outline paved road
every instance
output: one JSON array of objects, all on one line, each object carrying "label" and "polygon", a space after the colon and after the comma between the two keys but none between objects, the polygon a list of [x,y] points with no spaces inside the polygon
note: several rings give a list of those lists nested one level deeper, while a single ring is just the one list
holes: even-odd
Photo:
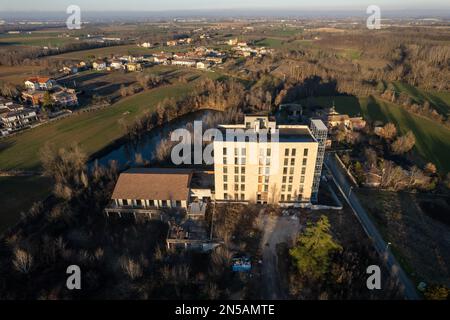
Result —
[{"label": "paved road", "polygon": [[387,267],[391,270],[392,274],[399,280],[400,285],[404,292],[406,299],[411,300],[416,300],[420,299],[414,285],[403,270],[390,250],[367,213],[360,203],[356,195],[352,192],[353,187],[350,183],[344,170],[335,158],[335,154],[328,154],[325,160],[325,164],[330,173],[331,173],[336,184],[343,196],[352,209],[369,237],[373,241],[375,248],[381,256],[385,259]]}]

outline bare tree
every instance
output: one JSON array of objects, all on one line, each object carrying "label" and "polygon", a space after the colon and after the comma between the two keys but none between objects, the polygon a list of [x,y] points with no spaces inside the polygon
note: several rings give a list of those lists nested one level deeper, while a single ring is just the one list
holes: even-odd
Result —
[{"label": "bare tree", "polygon": [[54,145],[46,144],[40,151],[40,157],[44,171],[44,174],[54,180],[54,193],[62,198],[67,200],[73,197],[73,195],[80,192],[84,189],[87,188],[89,183],[86,174],[86,164],[87,157],[76,144],[66,149],[62,148],[58,149]]},{"label": "bare tree", "polygon": [[386,140],[393,140],[396,136],[397,134],[397,130],[394,124],[392,123],[388,123],[376,133],[378,135]]},{"label": "bare tree", "polygon": [[32,269],[33,265],[33,257],[30,253],[23,249],[17,248],[14,251],[14,253],[13,264],[16,270],[24,274],[28,274]]},{"label": "bare tree", "polygon": [[404,136],[397,138],[397,140],[393,143],[391,147],[394,154],[403,154],[411,150],[414,146],[416,141],[414,135],[411,131],[407,131],[409,132]]},{"label": "bare tree", "polygon": [[132,259],[128,257],[123,256],[120,260],[120,265],[125,274],[132,280],[135,280],[142,277],[143,273],[142,267],[141,266],[139,262]]}]

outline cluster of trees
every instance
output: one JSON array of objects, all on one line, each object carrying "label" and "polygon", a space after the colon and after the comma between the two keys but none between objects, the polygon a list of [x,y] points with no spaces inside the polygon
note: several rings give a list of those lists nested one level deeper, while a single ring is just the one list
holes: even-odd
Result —
[{"label": "cluster of trees", "polygon": [[[289,41],[285,43],[285,48],[279,49],[276,54],[262,58],[248,59],[244,66],[246,73],[242,72],[242,66],[236,67],[236,73],[245,74],[251,80],[258,80],[262,74],[270,73],[283,79],[287,90],[291,87],[301,85],[308,79],[319,78],[323,84],[319,87],[304,86],[302,95],[306,96],[322,94],[327,95],[339,93],[344,94],[362,95],[381,94],[386,90],[384,83],[400,81],[429,90],[445,91],[449,89],[448,79],[450,75],[448,60],[450,56],[450,50],[445,43],[446,37],[444,33],[433,34],[435,40],[430,40],[431,35],[429,30],[413,30],[420,35],[415,37],[411,30],[405,31],[392,30],[388,33],[374,34],[367,35],[366,31],[361,30],[355,33],[329,34],[320,34],[321,40],[315,42],[314,48],[303,47],[294,49],[288,49]],[[344,52],[337,49],[342,47],[342,43],[346,43],[348,51]]]},{"label": "cluster of trees", "polygon": [[137,82],[141,85],[144,90],[151,88],[154,88],[159,86],[163,83],[165,82],[164,78],[158,75],[150,73],[139,73],[136,77]]},{"label": "cluster of trees", "polygon": [[[378,258],[369,247],[361,243],[342,246],[333,235],[330,222],[326,216],[322,216],[316,223],[310,222],[298,238],[296,243],[288,252],[291,262],[289,270],[289,284],[290,294],[296,299],[363,299],[369,299],[373,298],[366,286],[367,275],[366,270],[369,265],[375,264]],[[396,282],[386,276],[383,284],[385,299],[391,293],[395,299],[398,292]]]},{"label": "cluster of trees", "polygon": [[435,188],[438,180],[436,173],[436,168],[434,164],[428,163],[423,170],[416,166],[412,166],[406,169],[392,161],[380,158],[374,148],[369,147],[364,150],[364,162],[356,161],[353,166],[348,155],[342,157],[343,162],[350,166],[357,180],[361,183],[371,186],[375,186],[379,185],[380,188],[397,191],[404,190],[431,190]]},{"label": "cluster of trees", "polygon": [[[259,244],[259,235],[252,223],[259,213],[259,209],[243,206],[229,210],[229,206],[224,206],[216,231],[227,238],[230,244],[216,249],[210,254],[185,251],[167,250],[164,244],[167,233],[167,225],[158,221],[151,221],[139,216],[137,220],[124,218],[118,219],[105,217],[103,210],[109,201],[112,190],[117,179],[116,167],[105,168],[95,165],[89,171],[84,163],[86,156],[75,146],[68,149],[45,148],[42,153],[45,170],[52,170],[56,195],[34,205],[19,224],[4,235],[0,252],[0,299],[7,299],[207,299],[230,298],[230,282],[238,280],[238,288],[248,285],[231,271],[232,254],[231,247],[249,248],[250,245]],[[82,290],[71,291],[66,288],[67,266],[76,264],[82,269]],[[58,184],[71,193],[60,193]],[[251,289],[244,294],[256,294]]]},{"label": "cluster of trees", "polygon": [[415,102],[413,98],[404,92],[397,94],[395,90],[387,89],[381,96],[381,97],[394,103],[397,103],[401,105],[408,111],[415,114],[420,116],[425,117],[431,120],[442,124],[450,128],[450,118],[443,115],[438,112],[434,106],[433,108],[427,100],[422,104]]},{"label": "cluster of trees", "polygon": [[0,81],[0,95],[6,97],[10,98],[14,98],[18,96],[20,92],[19,91],[16,85],[4,81]]},{"label": "cluster of trees", "polygon": [[394,155],[401,155],[406,153],[410,151],[414,148],[416,142],[415,137],[412,131],[408,131],[405,135],[397,137],[397,130],[396,126],[392,123],[387,123],[383,127],[375,129],[375,134],[385,140],[389,144],[392,151]]},{"label": "cluster of trees", "polygon": [[245,91],[242,85],[232,80],[228,81],[213,81],[208,79],[200,82],[189,95],[179,100],[169,98],[165,99],[157,105],[155,112],[146,112],[144,115],[137,118],[131,124],[125,123],[121,123],[125,131],[130,140],[137,140],[142,134],[182,116],[196,111],[209,109],[218,111],[235,110],[235,118],[240,116],[239,111],[243,109],[244,105],[244,95]]},{"label": "cluster of trees", "polygon": [[383,161],[380,166],[381,173],[381,188],[389,189],[397,191],[407,189],[412,189],[427,190],[434,189],[436,185],[434,179],[427,174],[422,170],[416,166],[411,167],[409,170],[406,170],[391,161]]},{"label": "cluster of trees", "polygon": [[450,55],[450,49],[445,43],[446,36],[444,31],[432,31],[428,29],[414,28],[406,30],[402,28],[385,33],[367,35],[367,31],[350,35],[342,34],[324,35],[320,43],[327,47],[331,47],[345,43],[349,47],[358,48],[361,53],[361,60],[367,59],[376,63],[370,64],[356,63],[361,72],[360,76],[355,75],[360,82],[375,83],[374,81],[404,81],[414,86],[418,86],[428,90],[433,88],[442,91],[449,90],[449,84],[447,80],[449,76],[448,62]]},{"label": "cluster of trees", "polygon": [[47,59],[39,59],[39,58],[71,52],[106,47],[119,44],[116,42],[106,42],[102,43],[92,42],[77,42],[75,43],[67,43],[58,48],[51,48],[47,49],[36,47],[7,48],[0,51],[0,65],[7,66],[32,65],[39,65]]},{"label": "cluster of trees", "polygon": [[77,145],[70,146],[68,149],[58,148],[50,144],[46,144],[40,151],[40,158],[42,163],[42,167],[45,175],[51,178],[54,183],[54,195],[65,200],[69,200],[83,192],[89,185],[85,163],[87,159],[86,155],[81,150]]},{"label": "cluster of trees", "polygon": [[392,143],[391,147],[394,154],[399,155],[406,153],[413,149],[414,146],[416,141],[415,138],[414,134],[410,131],[409,131],[403,136],[399,137]]},{"label": "cluster of trees", "polygon": [[361,133],[361,143],[354,146],[354,158],[352,159],[349,154],[344,154],[341,159],[350,168],[358,182],[370,186],[399,191],[400,190],[431,190],[435,188],[439,180],[436,166],[432,163],[426,164],[422,169],[415,165],[409,162],[405,156],[415,145],[415,138],[411,131],[402,136],[397,136],[398,132],[396,126],[392,123],[388,123],[381,127],[376,128],[375,132],[375,140],[371,128],[365,129],[365,134]]}]

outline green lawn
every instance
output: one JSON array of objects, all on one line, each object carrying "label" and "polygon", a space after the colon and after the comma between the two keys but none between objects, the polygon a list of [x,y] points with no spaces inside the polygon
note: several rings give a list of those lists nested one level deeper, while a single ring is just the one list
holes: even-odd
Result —
[{"label": "green lawn", "polygon": [[426,91],[404,83],[398,82],[393,83],[395,89],[399,92],[404,92],[411,96],[411,98],[417,102],[422,104],[427,101],[441,114],[446,115],[450,114],[450,92],[444,92]]},{"label": "green lawn", "polygon": [[271,38],[265,38],[265,39],[257,41],[255,44],[258,46],[264,47],[275,48],[281,48],[284,44],[286,40],[277,39]]},{"label": "green lawn", "polygon": [[51,123],[42,126],[25,132],[17,136],[0,141],[0,169],[35,169],[39,167],[39,151],[48,141],[58,146],[66,146],[71,143],[78,143],[86,153],[90,155],[100,150],[122,136],[124,132],[119,124],[119,120],[130,122],[145,111],[154,109],[158,102],[168,97],[180,98],[183,94],[187,94],[192,87],[191,83],[187,84],[178,84],[154,89],[124,99],[112,106],[102,110],[84,113]]},{"label": "green lawn", "polygon": [[23,35],[14,37],[6,36],[0,36],[0,47],[3,46],[42,46],[59,47],[67,43],[74,42],[78,41],[73,38],[65,37],[60,37],[42,34],[43,35]]},{"label": "green lawn", "polygon": [[289,39],[272,38],[268,37],[257,41],[255,45],[263,47],[274,48],[272,49],[294,50],[299,49],[303,47],[314,47],[312,41],[308,40],[297,40],[289,41]]},{"label": "green lawn", "polygon": [[361,98],[351,97],[326,97],[314,98],[319,105],[326,107],[330,107],[334,100],[337,112],[353,115],[361,115],[366,119],[373,121],[388,122],[393,122],[403,134],[410,130],[413,132],[416,138],[416,145],[415,149],[420,156],[427,161],[434,162],[442,173],[446,173],[450,171],[450,130],[443,126],[432,121],[412,114],[408,112],[400,106],[370,97]]},{"label": "green lawn", "polygon": [[[136,45],[120,45],[118,46],[112,46],[100,48],[85,50],[76,51],[53,56],[50,58],[57,59],[87,59],[93,57],[99,58],[102,57],[107,57],[112,54],[117,55],[135,55],[150,54],[163,51],[164,50],[171,51],[164,47],[146,48],[139,47]],[[190,47],[185,46],[185,47],[178,47],[175,49],[179,52],[187,51]]]},{"label": "green lawn", "polygon": [[3,231],[17,223],[20,219],[20,213],[28,210],[34,202],[45,199],[43,198],[50,194],[50,183],[47,178],[39,177],[0,177],[0,201],[1,205],[0,224],[0,233],[5,232]]}]

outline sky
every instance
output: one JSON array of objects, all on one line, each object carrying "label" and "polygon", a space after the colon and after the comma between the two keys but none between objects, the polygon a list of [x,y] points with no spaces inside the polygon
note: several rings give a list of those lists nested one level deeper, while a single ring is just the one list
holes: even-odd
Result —
[{"label": "sky", "polygon": [[1,0],[0,7],[0,11],[32,11],[36,10],[43,11],[65,11],[69,5],[78,5],[83,11],[156,11],[179,10],[206,10],[229,9],[268,9],[272,8],[281,9],[316,10],[364,10],[370,5],[377,5],[383,10],[448,10],[450,13],[450,1],[446,0],[318,0],[314,1],[308,0],[224,0],[220,1],[206,0],[127,0],[125,1],[109,0],[17,0],[13,1]]}]

